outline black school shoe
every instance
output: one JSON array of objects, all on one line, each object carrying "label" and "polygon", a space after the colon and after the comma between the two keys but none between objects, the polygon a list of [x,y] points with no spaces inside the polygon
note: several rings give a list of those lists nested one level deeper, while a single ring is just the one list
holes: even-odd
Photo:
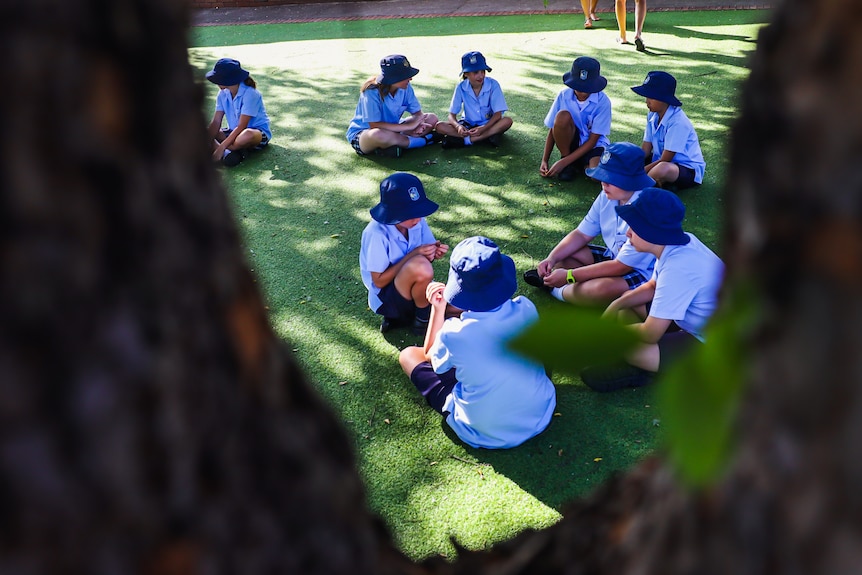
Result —
[{"label": "black school shoe", "polygon": [[623,362],[609,366],[594,366],[583,369],[580,375],[583,382],[594,391],[601,392],[609,392],[627,388],[642,387],[652,382],[655,374]]},{"label": "black school shoe", "polygon": [[379,148],[375,150],[375,154],[383,157],[394,158],[400,158],[403,154],[404,148],[397,146],[392,146],[385,148]]},{"label": "black school shoe", "polygon": [[461,148],[465,147],[464,138],[459,137],[455,136],[451,136],[445,135],[440,146],[444,149],[448,149]]},{"label": "black school shoe", "polygon": [[223,157],[221,162],[224,166],[229,167],[234,167],[240,164],[244,160],[246,156],[246,152],[243,150],[236,150],[238,151],[233,151],[229,154]]},{"label": "black school shoe", "polygon": [[499,147],[501,143],[501,134],[494,134],[486,139],[485,141],[491,146],[495,148]]},{"label": "black school shoe", "polygon": [[570,164],[570,165],[564,168],[558,175],[558,179],[561,181],[570,181],[574,180],[578,172],[578,168],[574,164]]},{"label": "black school shoe", "polygon": [[541,288],[547,288],[542,279],[538,273],[537,269],[532,269],[524,272],[523,277],[526,283],[534,287]]}]

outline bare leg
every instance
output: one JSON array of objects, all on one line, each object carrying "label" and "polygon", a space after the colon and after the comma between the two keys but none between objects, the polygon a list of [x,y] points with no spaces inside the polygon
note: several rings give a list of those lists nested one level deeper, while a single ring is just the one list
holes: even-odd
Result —
[{"label": "bare leg", "polygon": [[635,38],[640,38],[642,34],[647,8],[647,0],[635,0],[635,21],[636,27],[635,34]]},{"label": "bare leg", "polygon": [[584,24],[584,28],[592,28],[592,21],[590,16],[593,9],[591,9],[591,0],[580,0],[581,5],[585,20]]},{"label": "bare leg", "polygon": [[615,0],[615,9],[619,32],[618,43],[627,43],[626,36],[626,8],[627,0]]}]

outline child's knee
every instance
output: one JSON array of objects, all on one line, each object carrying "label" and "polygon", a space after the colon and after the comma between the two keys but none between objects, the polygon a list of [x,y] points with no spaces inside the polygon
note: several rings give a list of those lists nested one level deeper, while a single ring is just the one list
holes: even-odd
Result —
[{"label": "child's knee", "polygon": [[565,127],[574,128],[574,121],[572,117],[570,112],[566,110],[560,110],[556,115],[554,119],[554,127]]}]

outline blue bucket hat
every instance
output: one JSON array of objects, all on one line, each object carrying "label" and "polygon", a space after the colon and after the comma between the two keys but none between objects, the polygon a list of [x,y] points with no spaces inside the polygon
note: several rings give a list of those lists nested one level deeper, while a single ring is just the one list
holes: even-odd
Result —
[{"label": "blue bucket hat", "polygon": [[659,245],[684,245],[690,242],[690,238],[682,229],[682,221],[685,215],[685,207],[681,200],[673,193],[659,188],[650,187],[643,190],[635,201],[629,204],[615,207],[617,214],[628,223],[630,228],[639,236],[648,242]]},{"label": "blue bucket hat", "polygon": [[599,181],[614,185],[626,191],[637,191],[655,185],[655,180],[646,174],[644,167],[645,154],[642,148],[630,142],[616,142],[607,147],[601,157],[600,162],[595,168],[589,168],[585,170],[586,175]]},{"label": "blue bucket hat", "polygon": [[435,212],[440,206],[427,198],[422,184],[417,177],[409,173],[397,172],[384,179],[380,185],[380,202],[369,211],[375,221],[387,225],[394,225],[410,219],[425,217]]},{"label": "blue bucket hat", "polygon": [[517,281],[514,261],[508,256],[504,255],[493,241],[484,236],[473,236],[461,241],[453,250],[450,259],[450,267],[448,280],[442,296],[448,303],[463,310],[480,312],[491,310],[498,307],[511,298],[517,288]]},{"label": "blue bucket hat", "polygon": [[669,73],[662,71],[649,71],[641,86],[636,86],[631,88],[635,93],[643,97],[652,99],[667,103],[674,106],[682,106],[682,102],[675,97],[676,79]]},{"label": "blue bucket hat", "polygon": [[463,55],[461,59],[462,70],[461,73],[474,72],[484,70],[490,72],[491,68],[487,64],[484,56],[479,51],[471,51]]},{"label": "blue bucket hat", "polygon": [[574,90],[589,93],[594,93],[601,92],[607,86],[607,79],[600,75],[600,64],[596,59],[589,57],[580,57],[573,61],[572,70],[563,75],[563,83]]},{"label": "blue bucket hat", "polygon": [[391,85],[413,77],[420,71],[412,67],[405,55],[389,55],[380,60],[381,73],[376,80],[378,84]]},{"label": "blue bucket hat", "polygon": [[206,73],[206,78],[211,82],[217,85],[226,86],[230,86],[242,83],[245,79],[249,77],[249,72],[241,68],[239,61],[231,58],[222,58],[217,61],[212,70]]}]

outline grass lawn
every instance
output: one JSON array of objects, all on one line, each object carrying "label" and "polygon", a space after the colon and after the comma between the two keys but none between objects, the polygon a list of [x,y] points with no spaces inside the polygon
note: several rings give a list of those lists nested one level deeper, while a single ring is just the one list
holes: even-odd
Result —
[{"label": "grass lawn", "polygon": [[[580,15],[438,18],[194,28],[191,32],[189,58],[204,84],[206,121],[212,113],[217,88],[202,79],[219,57],[237,57],[257,81],[273,123],[274,138],[270,148],[224,174],[248,250],[248,258],[265,295],[275,330],[289,342],[313,384],[341,416],[352,436],[372,509],[386,520],[402,550],[416,560],[433,554],[453,555],[450,536],[470,549],[481,549],[528,528],[542,528],[557,521],[566,502],[586,494],[614,472],[623,470],[661,447],[661,415],[650,388],[600,395],[591,392],[574,375],[556,374],[558,411],[546,433],[510,451],[477,450],[464,446],[424,402],[400,370],[396,359],[400,349],[421,340],[402,331],[379,334],[379,318],[368,309],[358,266],[360,235],[379,196],[378,183],[393,171],[410,171],[422,179],[429,197],[442,207],[428,219],[437,237],[452,247],[468,235],[483,234],[495,240],[516,262],[519,273],[534,266],[584,215],[601,187],[583,178],[569,183],[545,180],[537,174],[546,130],[542,122],[574,58],[587,54],[600,60],[613,106],[612,141],[641,142],[646,114],[645,101],[630,90],[655,68],[669,71],[678,79],[677,94],[697,130],[708,166],[702,187],[680,194],[688,209],[685,227],[721,254],[721,211],[726,139],[737,110],[736,98],[759,30],[770,14],[763,11],[649,13],[646,29],[647,54],[615,45],[614,17],[605,14],[595,30],[582,30]],[[504,90],[514,123],[500,148],[481,147],[443,151],[438,145],[411,151],[401,159],[359,158],[344,137],[363,81],[378,72],[381,56],[403,52],[420,71],[413,84],[424,109],[444,117],[460,71],[461,53],[482,50]],[[550,314],[563,305],[522,282],[518,292],[532,298],[542,314]],[[435,278],[445,282],[448,258],[435,264]]]}]

